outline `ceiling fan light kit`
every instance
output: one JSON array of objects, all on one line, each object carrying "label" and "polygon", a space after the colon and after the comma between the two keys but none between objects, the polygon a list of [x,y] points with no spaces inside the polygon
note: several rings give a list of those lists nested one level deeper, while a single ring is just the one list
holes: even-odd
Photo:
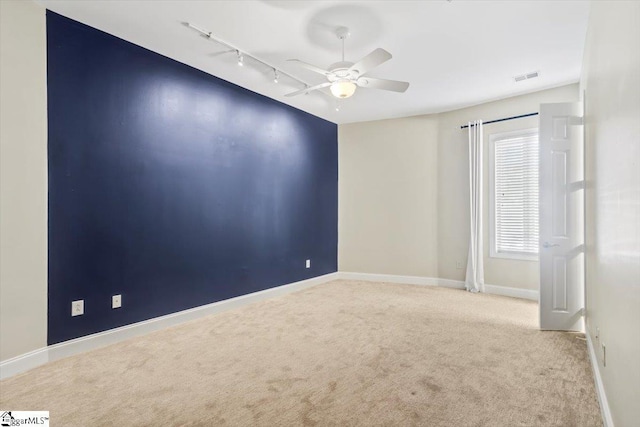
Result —
[{"label": "ceiling fan light kit", "polygon": [[356,84],[348,80],[345,79],[334,82],[330,87],[330,91],[336,98],[340,98],[342,99],[351,97],[355,92],[356,88]]}]

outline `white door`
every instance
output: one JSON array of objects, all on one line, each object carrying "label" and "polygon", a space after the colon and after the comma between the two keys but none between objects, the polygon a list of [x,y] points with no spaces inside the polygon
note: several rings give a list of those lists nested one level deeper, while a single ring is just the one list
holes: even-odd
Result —
[{"label": "white door", "polygon": [[584,299],[584,177],[582,103],[559,103],[557,104],[542,104],[540,110],[539,138],[540,148],[540,213],[539,217],[540,235],[540,299],[539,303],[540,317],[540,329],[548,330],[584,331],[583,315]]}]

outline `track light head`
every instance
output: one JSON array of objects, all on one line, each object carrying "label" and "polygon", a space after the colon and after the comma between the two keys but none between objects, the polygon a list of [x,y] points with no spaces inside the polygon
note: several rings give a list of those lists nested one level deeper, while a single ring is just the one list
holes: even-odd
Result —
[{"label": "track light head", "polygon": [[242,54],[239,50],[236,50],[238,61],[238,66],[243,66],[244,64],[244,58]]},{"label": "track light head", "polygon": [[277,84],[279,81],[279,76],[278,72],[275,68],[273,70],[274,74],[274,78],[273,82]]}]

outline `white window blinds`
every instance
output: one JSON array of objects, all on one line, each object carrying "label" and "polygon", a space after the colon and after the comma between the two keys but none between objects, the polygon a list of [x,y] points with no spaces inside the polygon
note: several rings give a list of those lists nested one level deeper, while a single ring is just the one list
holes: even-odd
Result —
[{"label": "white window blinds", "polygon": [[538,132],[527,131],[522,133],[494,140],[494,222],[494,250],[496,255],[509,254],[536,255],[538,251],[539,227],[538,215],[539,197],[539,167]]}]

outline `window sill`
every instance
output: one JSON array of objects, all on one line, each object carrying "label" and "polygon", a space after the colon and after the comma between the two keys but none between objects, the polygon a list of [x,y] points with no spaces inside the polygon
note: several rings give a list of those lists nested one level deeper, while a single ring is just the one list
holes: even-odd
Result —
[{"label": "window sill", "polygon": [[490,258],[505,259],[522,261],[526,261],[539,262],[539,255],[531,255],[515,253],[496,253],[492,252],[490,255]]}]

